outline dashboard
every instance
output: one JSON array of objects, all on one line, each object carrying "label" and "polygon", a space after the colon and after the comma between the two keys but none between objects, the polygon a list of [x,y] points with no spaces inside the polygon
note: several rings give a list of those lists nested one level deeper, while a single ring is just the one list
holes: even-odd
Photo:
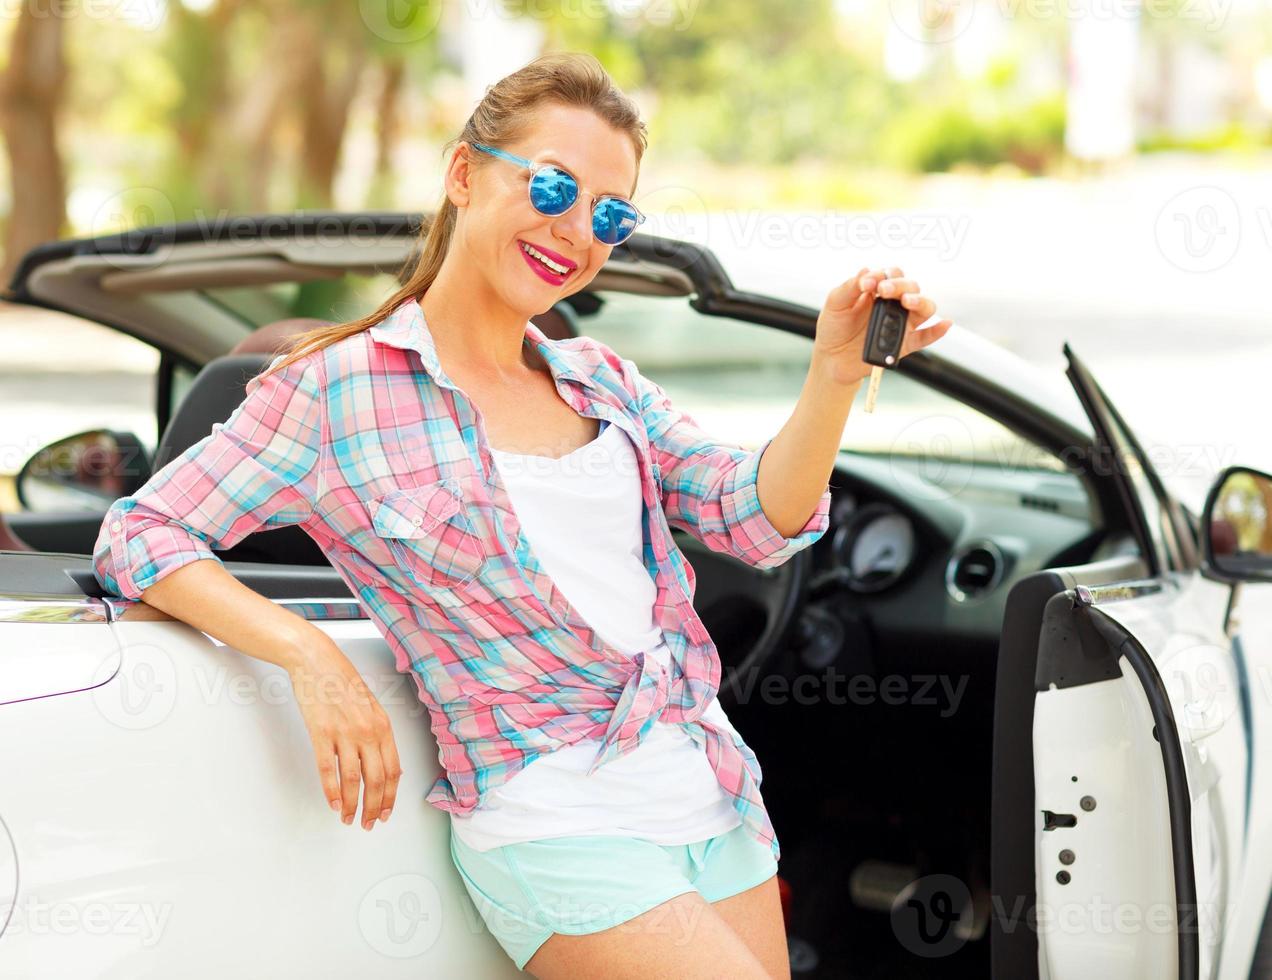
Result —
[{"label": "dashboard", "polygon": [[832,499],[828,531],[812,546],[814,566],[807,601],[866,619],[876,632],[891,639],[959,638],[997,643],[1008,593],[1017,579],[1043,568],[1091,560],[1101,534],[1086,487],[1076,475],[1056,471],[999,468],[924,457],[882,456],[843,452],[830,479]]}]

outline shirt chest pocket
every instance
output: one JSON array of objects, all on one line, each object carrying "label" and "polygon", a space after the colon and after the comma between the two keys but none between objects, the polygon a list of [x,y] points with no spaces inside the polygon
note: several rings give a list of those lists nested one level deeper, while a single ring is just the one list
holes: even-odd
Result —
[{"label": "shirt chest pocket", "polygon": [[370,510],[373,530],[387,545],[399,567],[414,580],[424,586],[451,588],[469,583],[480,571],[487,557],[481,537],[462,508],[463,501],[460,483],[452,477],[413,488],[398,488],[371,499]]}]

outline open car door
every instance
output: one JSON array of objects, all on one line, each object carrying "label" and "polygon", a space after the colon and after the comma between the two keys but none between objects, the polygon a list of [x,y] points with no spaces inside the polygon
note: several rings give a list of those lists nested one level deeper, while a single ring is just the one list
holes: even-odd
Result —
[{"label": "open car door", "polygon": [[1007,599],[998,660],[994,738],[991,951],[994,977],[1000,980],[1095,978],[1194,980],[1218,976],[1226,911],[1242,858],[1248,821],[1250,716],[1240,651],[1228,634],[1232,586],[1201,575],[1196,539],[1139,444],[1081,361],[1066,344],[1067,373],[1094,426],[1092,469],[1097,479],[1115,481],[1136,548],[1092,564],[1044,570],[1018,581]]}]

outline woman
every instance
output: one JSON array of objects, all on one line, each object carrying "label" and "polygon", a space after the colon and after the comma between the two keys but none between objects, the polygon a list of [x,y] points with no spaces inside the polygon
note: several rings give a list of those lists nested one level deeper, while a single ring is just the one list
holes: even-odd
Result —
[{"label": "woman", "polygon": [[590,337],[551,342],[527,319],[587,285],[642,218],[632,204],[646,133],[636,108],[589,55],[552,55],[538,59],[489,88],[448,155],[444,200],[407,284],[367,318],[307,333],[251,383],[236,413],[106,515],[94,565],[106,589],[147,602],[246,653],[286,667],[294,684],[329,803],[351,824],[362,788],[364,829],[391,813],[401,772],[387,716],[343,653],[325,634],[235,581],[214,555],[258,529],[298,523],[325,551],[390,643],[401,671],[412,671],[430,715],[443,769],[426,800],[451,814],[453,858],[472,899],[514,963],[537,976],[786,977],[788,958],[775,874],[780,849],[759,793],[759,763],[718,706],[719,657],[692,604],[693,576],[669,535],[672,521],[712,547],[760,567],[777,564],[818,538],[828,526],[829,478],[850,405],[869,369],[860,355],[872,297],[895,296],[911,311],[904,354],[940,338],[950,321],[914,333],[936,308],[900,270],[863,270],[833,291],[820,315],[807,380],[791,419],[756,451],[714,442],[629,361]]}]

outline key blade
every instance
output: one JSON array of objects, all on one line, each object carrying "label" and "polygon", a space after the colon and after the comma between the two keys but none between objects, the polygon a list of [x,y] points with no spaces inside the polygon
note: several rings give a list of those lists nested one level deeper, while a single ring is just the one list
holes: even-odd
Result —
[{"label": "key blade", "polygon": [[879,388],[884,372],[882,367],[876,366],[872,368],[864,409],[868,414],[873,412],[876,399]]}]

